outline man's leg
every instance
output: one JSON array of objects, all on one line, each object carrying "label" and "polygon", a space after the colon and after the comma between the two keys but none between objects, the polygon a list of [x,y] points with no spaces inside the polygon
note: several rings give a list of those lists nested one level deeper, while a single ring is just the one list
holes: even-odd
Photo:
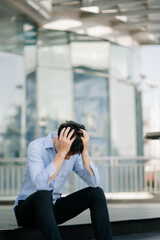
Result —
[{"label": "man's leg", "polygon": [[53,205],[51,192],[43,190],[42,191],[38,191],[31,195],[25,200],[24,201],[20,201],[19,205],[16,207],[16,211],[15,212],[18,224],[18,225],[26,227],[40,227],[40,228],[43,233],[46,240],[62,240],[57,225],[53,210]]},{"label": "man's leg", "polygon": [[54,209],[55,216],[58,224],[62,223],[76,216],[85,210],[89,208],[90,209],[91,217],[92,222],[95,234],[96,240],[112,240],[112,235],[109,218],[106,202],[105,196],[103,191],[100,187],[94,188],[89,187],[87,188],[86,188],[71,194],[63,198],[57,200],[55,206],[53,207]]}]

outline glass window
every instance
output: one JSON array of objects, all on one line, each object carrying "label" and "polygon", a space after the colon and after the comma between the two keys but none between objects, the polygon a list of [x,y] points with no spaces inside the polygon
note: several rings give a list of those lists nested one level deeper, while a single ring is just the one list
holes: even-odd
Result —
[{"label": "glass window", "polygon": [[111,139],[112,151],[112,155],[119,156],[117,155],[124,156],[135,156],[136,154],[136,126],[135,105],[135,99],[134,88],[131,86],[124,83],[118,81],[112,78],[111,80],[110,78],[110,99],[111,121]]},{"label": "glass window", "polygon": [[71,43],[71,59],[73,67],[78,67],[82,68],[82,67],[100,71],[107,72],[108,72],[109,64],[109,48],[110,44],[107,42],[97,41],[99,42],[94,41],[96,42],[75,42]]},{"label": "glass window", "polygon": [[90,141],[89,150],[91,155],[96,156],[104,156],[110,154],[110,143],[109,120],[109,93],[108,80],[109,58],[110,45],[108,42],[97,39],[91,38],[84,36],[80,37],[75,35],[71,35],[72,42],[71,43],[71,59],[72,65],[75,70],[74,75],[74,106],[75,118],[77,122],[83,123],[86,127],[89,133],[90,137]]},{"label": "glass window", "polygon": [[25,43],[24,51],[25,67],[25,82],[26,90],[25,94],[26,104],[26,132],[25,137],[26,135],[26,145],[28,146],[29,143],[35,139],[37,134],[36,133],[37,127],[36,129],[37,119],[37,69],[37,48],[36,44],[37,40],[37,31],[36,26],[35,26],[31,24],[26,24],[24,27],[25,33],[24,31]]},{"label": "glass window", "polygon": [[[69,45],[65,44],[61,44],[57,40],[57,43],[53,46],[44,46],[40,44],[38,50],[38,60],[39,68],[38,66],[37,89],[38,94],[37,96],[38,118],[38,136],[44,136],[50,131],[56,131],[60,123],[69,120],[74,119],[73,108],[73,90],[72,73],[70,61]],[[55,33],[58,39],[61,35],[68,37],[61,32],[59,37],[58,32],[50,31],[49,32],[53,37]],[[42,39],[44,44],[43,37]]]},{"label": "glass window", "polygon": [[[123,156],[125,155],[134,156],[137,154],[136,139],[136,117],[135,94],[135,88],[131,85],[129,81],[132,75],[132,52],[128,49],[115,45],[111,45],[111,54],[110,77],[110,101],[111,123],[111,135],[112,155],[119,155]],[[128,83],[125,81],[128,80]]]},{"label": "glass window", "polygon": [[39,63],[41,68],[43,68],[48,67],[46,68],[52,67],[69,68],[70,66],[69,52],[69,48],[68,45],[56,45],[58,46],[45,47],[41,47],[38,52],[39,54]]},{"label": "glass window", "polygon": [[111,44],[111,51],[110,60],[111,64],[110,73],[111,74],[113,78],[129,80],[132,78],[132,54],[131,50],[120,46]]},{"label": "glass window", "polygon": [[71,71],[65,71],[54,69],[39,69],[38,72],[38,108],[39,122],[40,136],[43,136],[50,131],[57,130],[58,125],[63,121],[73,119],[72,96],[73,95],[72,90],[72,76]]},{"label": "glass window", "polygon": [[23,57],[19,55],[7,53],[2,53],[1,51],[0,56],[0,86],[2,86],[0,89],[0,120],[0,158],[12,158],[19,157],[23,156],[24,152],[24,137],[23,139],[24,133],[24,72]]},{"label": "glass window", "polygon": [[108,104],[109,106],[108,95],[108,80],[107,78],[89,74],[86,73],[84,74],[74,72],[74,108],[76,121],[84,124],[85,125],[90,137],[89,153],[93,156],[105,156],[109,154],[109,148],[110,150],[109,143],[109,111]]},{"label": "glass window", "polygon": [[19,54],[23,54],[24,41],[23,28],[23,23],[22,19],[14,18],[5,18],[5,21],[4,19],[0,21],[0,51],[10,52]]}]

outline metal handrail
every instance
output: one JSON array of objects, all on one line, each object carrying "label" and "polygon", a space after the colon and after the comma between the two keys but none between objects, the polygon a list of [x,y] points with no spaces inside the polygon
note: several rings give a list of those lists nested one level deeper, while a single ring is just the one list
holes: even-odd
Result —
[{"label": "metal handrail", "polygon": [[[160,162],[158,159],[146,157],[140,156],[110,156],[94,157],[92,156],[91,158],[99,170],[100,176],[100,185],[104,190],[106,192],[139,192],[144,191],[156,194],[160,194]],[[26,162],[26,158],[12,158],[10,159],[0,159],[0,196],[16,196],[19,192],[22,180],[24,175]],[[64,189],[64,193],[71,192],[82,188],[86,186],[84,182],[73,173],[69,178],[65,185]],[[152,159],[155,160],[154,164],[150,165]]]}]

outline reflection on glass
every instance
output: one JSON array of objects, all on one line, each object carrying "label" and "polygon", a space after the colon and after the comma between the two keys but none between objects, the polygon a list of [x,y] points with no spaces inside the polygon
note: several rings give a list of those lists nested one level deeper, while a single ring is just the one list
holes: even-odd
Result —
[{"label": "reflection on glass", "polygon": [[30,141],[34,140],[36,137],[36,72],[34,71],[29,73],[26,76],[26,135],[27,145],[28,145]]},{"label": "reflection on glass", "polygon": [[26,104],[26,130],[25,134],[26,140],[26,145],[30,144],[28,143],[30,142],[36,138],[36,128],[37,122],[36,124],[37,116],[37,66],[37,45],[36,47],[37,39],[37,28],[34,24],[27,23],[24,27],[24,42],[25,46],[24,49],[25,67],[25,71],[26,75],[25,78],[26,92],[25,96]]},{"label": "reflection on glass", "polygon": [[69,49],[68,45],[56,45],[58,46],[43,47],[39,48],[38,55],[39,53],[39,61],[40,67],[47,68],[57,67],[64,68],[68,68],[70,67],[69,54]]},{"label": "reflection on glass", "polygon": [[110,46],[108,42],[104,42],[98,41],[100,42],[75,42],[71,43],[71,56],[72,64],[74,67],[78,67],[90,69],[104,72],[108,72],[109,64],[109,46]]},{"label": "reflection on glass", "polygon": [[110,83],[110,87],[111,119],[111,128],[112,150],[112,155],[115,156],[136,156],[137,152],[136,151],[136,125],[135,104],[135,99],[134,88],[131,86],[113,79],[111,79]]},{"label": "reflection on glass", "polygon": [[23,130],[22,128],[22,124],[23,104],[24,106],[23,98],[24,94],[23,83],[24,79],[23,64],[23,57],[14,54],[4,53],[0,53],[0,74],[1,76],[0,81],[0,85],[3,86],[0,90],[0,113],[1,111],[0,118],[0,158],[8,158],[19,157],[23,155],[23,150],[21,145],[23,136],[22,135]]},{"label": "reflection on glass", "polygon": [[118,81],[118,79],[128,79],[128,82],[131,78],[132,72],[131,63],[132,65],[132,54],[131,50],[119,46],[113,45],[111,47],[111,59],[110,72],[111,76],[110,81],[110,98],[111,120],[111,131],[112,151],[112,155],[123,156],[136,156],[137,152],[136,141],[136,115],[135,94],[135,90],[133,86],[122,82]]},{"label": "reflection on glass", "polygon": [[72,98],[72,76],[70,71],[66,70],[48,69],[40,68],[38,71],[38,102],[39,118],[39,122],[40,136],[43,136],[52,130],[53,131],[57,130],[59,123],[64,122],[62,121],[73,119]]},{"label": "reflection on glass", "polygon": [[46,47],[46,46],[39,47],[38,52],[38,59],[39,63],[38,74],[38,101],[38,115],[39,123],[38,121],[39,132],[39,136],[45,136],[49,131],[53,131],[57,130],[59,124],[66,120],[70,120],[74,118],[73,113],[73,106],[72,108],[73,102],[72,73],[70,64],[69,45],[63,44],[64,45],[60,45]]},{"label": "reflection on glass", "polygon": [[90,140],[89,151],[92,156],[105,156],[109,154],[109,119],[108,94],[108,81],[106,78],[93,75],[76,73],[75,71],[74,76],[74,109],[75,113],[76,121],[83,123],[86,127],[88,131],[90,136]]},{"label": "reflection on glass", "polygon": [[16,19],[10,18],[1,19],[0,24],[0,51],[9,52],[20,54],[23,54],[24,41],[23,28],[23,21],[21,17],[21,19],[15,18]]},{"label": "reflection on glass", "polygon": [[113,78],[129,80],[132,79],[132,73],[133,75],[132,68],[132,59],[133,61],[132,55],[132,51],[129,49],[117,45],[113,45],[112,43],[111,47],[110,64],[110,72]]}]

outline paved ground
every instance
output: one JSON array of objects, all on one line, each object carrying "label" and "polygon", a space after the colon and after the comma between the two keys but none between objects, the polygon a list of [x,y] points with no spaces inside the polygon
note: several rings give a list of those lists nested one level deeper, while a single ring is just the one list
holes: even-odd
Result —
[{"label": "paved ground", "polygon": [[160,240],[160,232],[157,232],[153,233],[139,234],[135,234],[128,236],[114,237],[114,240]]},{"label": "paved ground", "polygon": [[[129,203],[127,204],[108,204],[108,207],[110,216],[110,220],[113,221],[130,220],[137,219],[156,218],[160,217],[160,203]],[[77,224],[77,222],[80,223],[90,223],[90,215],[88,210],[83,213],[75,218],[65,223],[66,224]]]},{"label": "paved ground", "polygon": [[[160,203],[129,203],[127,204],[108,204],[108,207],[110,215],[110,220],[113,221],[130,220],[137,219],[156,218],[160,217]],[[0,206],[0,229],[13,228],[16,224],[16,220],[13,211],[13,206]],[[88,210],[87,210],[75,218],[65,223],[66,224],[75,224],[90,223],[90,215]]]}]

